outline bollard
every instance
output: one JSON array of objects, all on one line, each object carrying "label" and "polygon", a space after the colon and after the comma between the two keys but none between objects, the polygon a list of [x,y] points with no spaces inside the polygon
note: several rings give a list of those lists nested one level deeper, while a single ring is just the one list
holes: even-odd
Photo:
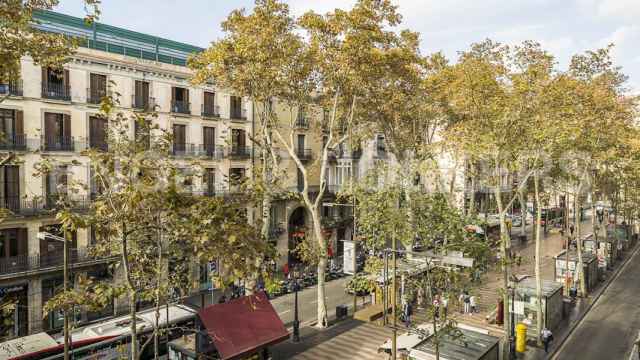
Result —
[{"label": "bollard", "polygon": [[526,351],[527,326],[526,324],[522,323],[518,323],[516,326],[516,352],[522,353]]}]

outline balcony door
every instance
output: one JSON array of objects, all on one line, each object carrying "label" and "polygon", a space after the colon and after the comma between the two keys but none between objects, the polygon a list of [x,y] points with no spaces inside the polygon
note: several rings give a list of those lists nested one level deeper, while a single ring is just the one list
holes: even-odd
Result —
[{"label": "balcony door", "polygon": [[204,96],[203,115],[213,116],[217,116],[217,112],[215,108],[215,94],[216,93],[204,91]]},{"label": "balcony door", "polygon": [[2,133],[2,137],[0,137],[0,148],[5,149],[20,149],[26,147],[26,143],[24,135],[24,128],[23,111],[7,109],[0,109],[0,132]]},{"label": "balcony door", "polygon": [[107,96],[107,76],[99,74],[90,74],[90,82],[89,97],[88,102],[96,104],[101,102],[103,97]]},{"label": "balcony door", "polygon": [[52,208],[56,206],[56,203],[59,198],[67,194],[67,166],[58,166],[46,174],[45,179],[45,199],[47,208]]},{"label": "balcony door", "polygon": [[20,183],[19,166],[13,165],[6,165],[0,168],[0,198],[2,203],[1,205],[6,208],[15,212],[20,210],[21,201],[20,200]]},{"label": "balcony door", "polygon": [[42,93],[43,97],[62,100],[70,100],[70,81],[69,70],[65,69],[60,71],[49,68],[42,68]]},{"label": "balcony door", "polygon": [[205,189],[205,195],[210,196],[214,195],[215,193],[215,169],[213,168],[207,168],[205,171],[204,181]]},{"label": "balcony door", "polygon": [[139,109],[143,109],[147,110],[149,107],[150,90],[148,82],[136,80],[135,83],[133,107]]},{"label": "balcony door", "polygon": [[71,130],[70,115],[53,113],[45,113],[45,150],[72,150],[72,145]]},{"label": "balcony door", "polygon": [[236,154],[241,154],[245,151],[246,141],[246,134],[244,130],[240,129],[232,129],[232,152]]},{"label": "balcony door", "polygon": [[229,117],[236,119],[240,119],[242,116],[242,101],[241,97],[234,96],[230,96],[230,112],[231,116]]},{"label": "balcony door", "polygon": [[172,100],[171,111],[177,113],[190,113],[189,104],[189,93],[188,89],[183,88],[179,87],[172,87]]},{"label": "balcony door", "polygon": [[[26,265],[26,261],[21,261],[15,257],[24,256],[28,254],[27,233],[27,228],[12,228],[10,229],[0,230],[0,267],[4,268],[10,265],[15,266]],[[13,261],[8,261],[10,259]]]},{"label": "balcony door", "polygon": [[90,148],[106,151],[107,149],[107,140],[108,120],[102,117],[95,116],[91,116],[89,119],[90,127],[89,125],[90,133],[89,139],[90,141]]},{"label": "balcony door", "polygon": [[173,144],[174,154],[183,154],[186,149],[186,125],[174,124],[173,127]]},{"label": "balcony door", "polygon": [[215,128],[213,127],[203,127],[203,146],[207,156],[214,157],[215,157]]}]

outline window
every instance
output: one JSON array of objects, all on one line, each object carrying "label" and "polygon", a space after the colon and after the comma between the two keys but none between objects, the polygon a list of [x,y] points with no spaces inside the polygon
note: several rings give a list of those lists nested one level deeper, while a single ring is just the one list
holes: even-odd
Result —
[{"label": "window", "polygon": [[211,196],[215,195],[216,190],[215,187],[215,169],[213,168],[209,168],[205,169],[204,179],[203,179],[205,189],[204,189],[206,197],[207,196]]},{"label": "window", "polygon": [[23,255],[27,254],[27,228],[14,228],[8,229],[0,230],[0,259],[15,257],[19,255]]},{"label": "window", "polygon": [[215,117],[219,116],[219,112],[217,107],[215,103],[215,93],[206,91],[204,93],[202,116],[206,116]]},{"label": "window", "polygon": [[178,87],[172,87],[172,93],[171,112],[189,114],[190,112],[189,94],[189,90],[184,88]]},{"label": "window", "polygon": [[231,132],[232,137],[231,141],[232,145],[232,155],[248,155],[246,147],[246,132],[241,129],[232,129],[232,134]]},{"label": "window", "polygon": [[107,94],[107,76],[99,74],[90,74],[90,88],[88,89],[87,100],[88,103],[99,104],[102,100]]},{"label": "window", "polygon": [[70,101],[70,87],[69,70],[66,69],[62,70],[55,70],[48,68],[42,68],[42,97],[57,100]]},{"label": "window", "polygon": [[233,119],[246,119],[246,117],[243,113],[242,104],[242,98],[237,96],[231,96],[230,99],[230,117]]},{"label": "window", "polygon": [[136,80],[134,85],[133,108],[146,110],[150,110],[150,89],[149,82],[144,81]]},{"label": "window", "polygon": [[376,147],[378,154],[382,154],[386,152],[386,150],[385,137],[382,135],[378,135],[376,139]]},{"label": "window", "polygon": [[67,166],[63,165],[55,168],[46,174],[45,179],[45,198],[47,207],[51,208],[55,206],[57,201],[61,196],[66,195],[67,191]]},{"label": "window", "polygon": [[245,176],[245,169],[243,168],[230,168],[229,171],[229,180],[230,190],[235,191],[237,191],[244,180]]},{"label": "window", "polygon": [[20,183],[19,166],[13,165],[6,165],[0,168],[0,197],[2,206],[15,212],[19,210],[21,205],[20,190]]},{"label": "window", "polygon": [[0,149],[15,150],[26,150],[26,141],[23,128],[24,124],[23,117],[23,111],[7,109],[0,109],[0,132],[2,136],[0,136]]},{"label": "window", "polygon": [[298,167],[297,170],[297,187],[298,191],[302,191],[304,187],[304,178],[302,173],[300,169]]},{"label": "window", "polygon": [[91,149],[95,149],[105,151],[107,150],[107,138],[108,120],[104,118],[96,116],[92,116],[88,119],[90,124],[89,127],[90,133],[89,140]]},{"label": "window", "polygon": [[211,157],[215,157],[216,153],[215,152],[215,128],[213,127],[203,127],[203,147],[205,151],[207,156]]},{"label": "window", "polygon": [[150,127],[151,123],[147,120],[134,121],[134,133],[135,139],[138,145],[145,149],[149,149],[151,144]]},{"label": "window", "polygon": [[71,115],[54,113],[45,113],[44,126],[45,130],[44,141],[44,149],[47,151],[74,151],[74,146],[73,139],[71,136]]},{"label": "window", "polygon": [[184,154],[186,150],[186,125],[174,124],[173,127],[173,151],[174,155]]}]

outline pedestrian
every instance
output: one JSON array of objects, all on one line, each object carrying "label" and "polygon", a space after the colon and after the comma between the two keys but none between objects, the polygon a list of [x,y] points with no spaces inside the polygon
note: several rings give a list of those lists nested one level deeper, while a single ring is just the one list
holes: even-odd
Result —
[{"label": "pedestrian", "polygon": [[464,302],[464,314],[469,314],[470,312],[470,298],[469,294],[465,291],[463,300]]},{"label": "pedestrian", "polygon": [[218,303],[221,304],[226,302],[226,297],[224,294],[219,298]]},{"label": "pedestrian", "polygon": [[464,301],[465,297],[464,292],[461,292],[458,298],[458,301],[460,305],[460,311],[463,315],[464,313]]},{"label": "pedestrian", "polygon": [[403,315],[405,323],[405,324],[408,328],[410,325],[411,310],[411,306],[410,302],[406,301],[405,303],[404,301],[403,311]]},{"label": "pedestrian", "polygon": [[442,303],[442,307],[444,315],[445,320],[447,317],[448,299],[447,295],[443,295],[441,303]]},{"label": "pedestrian", "polygon": [[424,291],[422,287],[419,287],[417,293],[417,302],[418,308],[422,308],[423,307],[424,299]]},{"label": "pedestrian", "polygon": [[554,341],[553,340],[553,335],[551,331],[545,327],[542,331],[541,334],[542,340],[544,345],[545,353],[548,353],[548,349],[550,342]]},{"label": "pedestrian", "polygon": [[471,315],[476,312],[476,299],[474,295],[471,295],[469,298],[469,303],[471,311]]}]

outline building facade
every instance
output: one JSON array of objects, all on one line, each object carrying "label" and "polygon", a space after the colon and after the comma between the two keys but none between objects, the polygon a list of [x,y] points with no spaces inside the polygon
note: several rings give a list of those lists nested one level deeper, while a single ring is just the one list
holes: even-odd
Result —
[{"label": "building facade", "polygon": [[[71,35],[81,39],[79,49],[59,71],[38,66],[29,57],[22,60],[20,82],[0,85],[0,96],[8,96],[0,104],[0,122],[4,136],[0,146],[0,152],[14,153],[18,161],[0,168],[0,206],[12,212],[0,225],[0,296],[6,301],[16,303],[16,309],[11,315],[14,324],[5,337],[16,337],[44,330],[54,331],[62,326],[62,314],[41,315],[44,303],[61,289],[62,281],[62,243],[53,239],[39,240],[38,232],[59,233],[55,217],[56,200],[72,180],[91,185],[86,192],[72,195],[78,210],[89,207],[92,195],[99,190],[92,184],[89,160],[80,153],[87,148],[105,148],[105,120],[98,117],[101,99],[109,93],[119,100],[118,111],[128,112],[155,110],[159,116],[153,121],[174,135],[172,154],[177,162],[197,159],[206,168],[205,176],[195,178],[188,185],[192,191],[210,195],[224,194],[234,190],[229,181],[250,175],[253,155],[250,139],[253,128],[251,103],[242,98],[212,86],[193,86],[189,81],[191,74],[185,63],[189,55],[203,49],[98,23],[87,27],[82,19],[51,12],[40,12],[35,15],[41,30]],[[90,254],[93,237],[90,230],[80,230],[72,236],[70,260],[73,276],[84,275],[117,280],[120,274],[110,271],[108,265],[114,259],[95,259]],[[116,313],[128,305],[116,300],[112,306],[97,314],[80,308],[75,316],[75,322],[88,322]],[[55,169],[43,177],[33,177],[34,166],[44,159],[52,160]],[[195,268],[194,275],[204,288],[210,287],[206,270],[199,274]],[[136,128],[131,119],[132,137]]]}]

